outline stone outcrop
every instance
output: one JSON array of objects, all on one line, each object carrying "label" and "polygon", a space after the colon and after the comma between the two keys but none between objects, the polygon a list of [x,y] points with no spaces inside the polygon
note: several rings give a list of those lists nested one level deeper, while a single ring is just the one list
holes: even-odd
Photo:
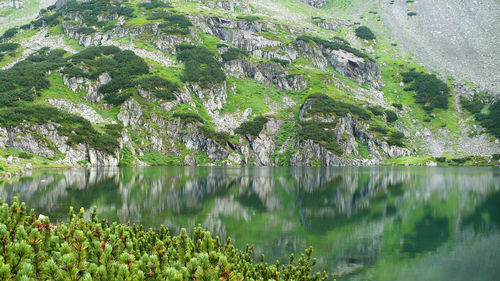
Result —
[{"label": "stone outcrop", "polygon": [[228,43],[248,52],[252,53],[258,50],[269,47],[274,47],[282,45],[282,42],[269,39],[260,34],[266,28],[262,22],[242,20],[233,20],[216,17],[193,17],[193,24],[207,34],[215,36]]},{"label": "stone outcrop", "polygon": [[[306,115],[307,111],[312,107],[312,101],[306,101],[302,106],[299,115],[299,121],[314,121],[324,123],[330,123],[335,122],[336,126],[332,129],[336,137],[335,141],[343,148],[343,156],[337,155],[311,140],[302,141],[298,140],[293,144],[297,152],[292,155],[291,160],[291,165],[296,166],[308,166],[312,165],[333,166],[356,165],[373,165],[390,157],[392,158],[408,156],[413,153],[410,149],[388,144],[388,142],[377,137],[376,134],[369,132],[369,125],[362,121],[352,117],[349,113],[344,117],[337,117],[334,115]],[[357,140],[368,147],[370,155],[370,159],[363,159],[359,154],[358,144]],[[351,159],[345,157],[345,155],[357,156]]]},{"label": "stone outcrop", "polygon": [[303,2],[309,5],[314,7],[319,8],[323,7],[327,2],[327,0],[300,0]]},{"label": "stone outcrop", "polygon": [[118,159],[115,155],[111,155],[96,149],[86,143],[82,143],[71,146],[67,144],[68,137],[59,134],[58,130],[60,125],[56,123],[50,122],[42,125],[22,124],[12,128],[1,128],[0,132],[5,132],[6,137],[0,138],[0,147],[4,147],[8,146],[14,148],[30,152],[41,157],[52,157],[61,156],[62,160],[58,160],[57,163],[73,166],[78,166],[84,162],[96,167],[113,166],[118,166]]},{"label": "stone outcrop", "polygon": [[228,75],[238,78],[251,78],[257,81],[269,84],[271,83],[281,90],[292,90],[299,91],[304,90],[307,86],[307,80],[301,75],[288,75],[288,72],[278,63],[270,63],[256,64],[247,59],[235,59],[225,63],[224,67]]},{"label": "stone outcrop", "polygon": [[68,100],[62,99],[47,99],[46,102],[51,105],[61,110],[68,112],[68,113],[78,115],[86,119],[92,123],[113,123],[115,122],[104,118],[95,111],[91,106],[81,103],[75,103]]},{"label": "stone outcrop", "polygon": [[334,50],[318,44],[305,42],[301,40],[296,40],[295,45],[297,48],[304,56],[308,60],[317,68],[324,69],[330,64],[338,71],[342,74],[353,79],[360,84],[368,83],[377,88],[379,87],[380,71],[377,66],[376,63],[366,58],[359,57],[349,52],[342,49]]},{"label": "stone outcrop", "polygon": [[196,97],[200,98],[203,103],[204,107],[210,112],[214,112],[214,111],[222,109],[227,99],[227,95],[226,82],[224,81],[223,83],[219,83],[213,84],[206,88],[201,87],[199,84],[191,83],[186,83],[186,87],[188,91],[192,92]]},{"label": "stone outcrop", "polygon": [[66,86],[74,92],[85,91],[86,93],[86,99],[92,103],[96,103],[100,101],[104,98],[103,94],[99,93],[98,89],[103,85],[108,84],[111,80],[111,76],[107,73],[102,73],[95,82],[90,80],[91,79],[80,77],[71,77],[63,76],[63,81],[65,86]]}]

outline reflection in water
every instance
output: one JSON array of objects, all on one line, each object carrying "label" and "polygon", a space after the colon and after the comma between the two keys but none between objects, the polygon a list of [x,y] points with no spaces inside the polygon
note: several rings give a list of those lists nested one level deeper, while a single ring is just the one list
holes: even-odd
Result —
[{"label": "reflection in water", "polygon": [[124,222],[140,222],[151,228],[163,224],[175,231],[201,224],[214,234],[223,237],[231,236],[241,248],[247,243],[255,244],[257,254],[265,253],[267,260],[284,259],[291,252],[300,252],[310,245],[314,246],[319,269],[325,269],[339,280],[413,280],[421,274],[413,270],[432,268],[436,280],[461,280],[449,259],[455,259],[455,263],[483,260],[483,272],[463,265],[461,271],[470,269],[485,278],[499,273],[494,264],[500,257],[500,247],[487,249],[491,259],[467,256],[464,252],[479,255],[487,242],[500,244],[500,173],[498,168],[405,168],[401,167],[343,168],[248,168],[201,167],[195,168],[168,167],[147,167],[143,168],[120,168],[50,171],[37,171],[30,176],[0,188],[0,197],[7,201],[17,196],[31,207],[57,221],[65,220],[69,205],[89,211],[95,205],[101,217]]}]

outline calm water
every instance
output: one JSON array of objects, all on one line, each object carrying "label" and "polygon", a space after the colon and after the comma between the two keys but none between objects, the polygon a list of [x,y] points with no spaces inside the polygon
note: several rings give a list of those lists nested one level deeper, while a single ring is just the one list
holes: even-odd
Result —
[{"label": "calm water", "polygon": [[430,168],[426,167],[322,168],[192,168],[148,167],[144,168],[39,171],[14,183],[4,183],[0,190],[0,197],[9,202],[16,196],[33,208],[55,220],[65,219],[69,205],[88,209],[97,206],[100,217],[127,222],[140,222],[150,227],[156,227],[163,223],[177,232],[182,226],[188,229],[200,223],[214,234],[224,237],[231,236],[240,249],[248,243],[255,244],[256,254],[265,254],[267,261],[286,260],[290,252],[298,253],[310,245],[314,247],[318,263],[317,269],[324,269],[339,280],[500,280],[500,168]]}]

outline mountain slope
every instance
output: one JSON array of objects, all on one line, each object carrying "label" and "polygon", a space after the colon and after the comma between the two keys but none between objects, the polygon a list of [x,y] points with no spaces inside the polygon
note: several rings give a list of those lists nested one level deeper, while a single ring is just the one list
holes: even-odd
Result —
[{"label": "mountain slope", "polygon": [[[362,39],[367,33],[355,32],[359,25],[345,19],[328,16],[329,2],[320,10],[298,1],[217,1],[127,2],[95,0],[83,2],[59,2],[30,23],[3,35],[0,79],[4,85],[0,90],[0,146],[9,165],[89,165],[93,166],[142,165],[369,165],[381,163],[430,163],[439,160],[441,164],[488,163],[492,154],[499,153],[495,96],[481,94],[472,87],[431,75],[424,67],[401,55],[399,47],[389,42],[375,27],[377,39]],[[468,101],[482,112],[462,110],[463,101]]]}]

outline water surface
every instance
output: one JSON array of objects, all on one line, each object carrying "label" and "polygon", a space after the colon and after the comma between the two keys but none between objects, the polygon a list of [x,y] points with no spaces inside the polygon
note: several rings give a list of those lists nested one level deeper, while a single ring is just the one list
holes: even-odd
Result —
[{"label": "water surface", "polygon": [[317,269],[324,270],[339,280],[497,280],[500,272],[500,168],[475,168],[471,167],[443,168],[418,167],[302,168],[145,167],[141,168],[120,168],[38,171],[13,183],[4,183],[0,190],[0,197],[9,203],[15,195],[30,207],[48,216],[54,221],[64,220],[70,205],[88,210],[96,206],[100,217],[123,222],[139,222],[154,228],[162,224],[176,232],[183,227],[189,229],[200,224],[216,235],[232,238],[238,247],[243,248],[247,243],[255,245],[256,255],[264,254],[267,261],[286,260],[291,252],[299,253],[311,245],[318,260]]}]

